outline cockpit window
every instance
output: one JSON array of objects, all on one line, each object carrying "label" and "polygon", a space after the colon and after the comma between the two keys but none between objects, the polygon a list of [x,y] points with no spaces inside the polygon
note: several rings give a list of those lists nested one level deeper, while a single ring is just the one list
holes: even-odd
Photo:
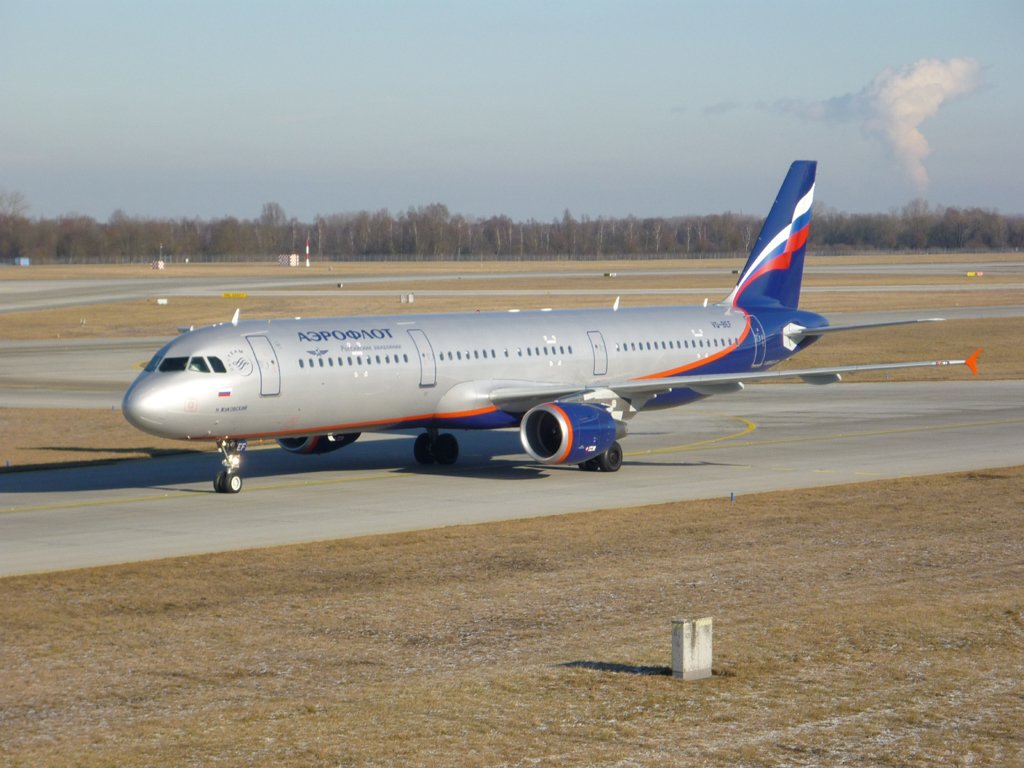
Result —
[{"label": "cockpit window", "polygon": [[211,368],[214,372],[219,373],[226,373],[226,368],[223,362],[217,357],[211,356],[207,358]]},{"label": "cockpit window", "polygon": [[161,372],[176,372],[185,370],[189,358],[185,357],[166,357],[159,365],[158,370]]},{"label": "cockpit window", "polygon": [[157,370],[160,363],[163,360],[164,356],[171,344],[169,343],[163,346],[156,353],[145,367],[145,372],[152,372]]},{"label": "cockpit window", "polygon": [[187,368],[191,371],[206,373],[210,373],[210,369],[205,358],[197,356],[190,358]]}]

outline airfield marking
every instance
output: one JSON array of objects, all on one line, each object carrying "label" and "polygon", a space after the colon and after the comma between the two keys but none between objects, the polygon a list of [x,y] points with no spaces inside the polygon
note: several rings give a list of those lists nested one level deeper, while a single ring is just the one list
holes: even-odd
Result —
[{"label": "airfield marking", "polygon": [[726,446],[718,445],[712,447],[716,449],[738,446],[746,447],[778,445],[812,441],[846,439],[904,434],[920,432],[942,431],[999,425],[1016,424],[1024,424],[1024,418],[1016,419],[997,419],[942,425],[897,428],[884,430],[877,430],[857,432],[842,432],[833,434],[807,435],[788,438],[782,438],[767,440],[751,440]]},{"label": "airfield marking", "polygon": [[[52,511],[154,501],[162,501],[206,492],[189,489],[169,491],[156,495],[127,497],[76,502],[69,502],[19,507],[8,507],[0,510],[0,514],[8,514],[26,512]],[[308,480],[277,483],[266,485],[246,485],[245,491],[249,493],[294,487],[351,483],[404,477],[397,474],[380,474],[378,475],[366,475],[325,480]],[[210,494],[216,493],[211,490]]]},{"label": "airfield marking", "polygon": [[749,419],[739,416],[716,414],[745,424],[744,429],[737,432],[722,436],[674,446],[669,446],[663,448],[624,452],[624,456],[642,456],[689,451],[698,447],[722,442],[738,438],[753,433],[757,428],[756,423]]}]

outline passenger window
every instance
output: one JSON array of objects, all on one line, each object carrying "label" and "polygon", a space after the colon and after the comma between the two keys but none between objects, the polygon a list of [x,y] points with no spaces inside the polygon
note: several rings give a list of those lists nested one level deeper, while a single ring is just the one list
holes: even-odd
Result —
[{"label": "passenger window", "polygon": [[304,362],[304,360],[300,358],[299,361],[299,365],[300,369],[305,367]]},{"label": "passenger window", "polygon": [[224,364],[219,357],[212,356],[208,357],[208,361],[213,371],[217,373],[226,373],[226,368]]}]

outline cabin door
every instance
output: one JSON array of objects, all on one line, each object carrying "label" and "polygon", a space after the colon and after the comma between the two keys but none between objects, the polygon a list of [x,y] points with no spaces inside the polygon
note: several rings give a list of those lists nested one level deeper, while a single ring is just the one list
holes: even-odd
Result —
[{"label": "cabin door", "polygon": [[764,362],[766,351],[766,336],[762,325],[755,315],[750,315],[751,330],[754,343],[754,353],[752,367],[760,367]]},{"label": "cabin door", "polygon": [[420,387],[432,387],[436,385],[436,363],[433,349],[424,331],[417,329],[409,329],[408,333],[416,347],[420,366]]},{"label": "cabin door", "polygon": [[594,359],[594,376],[603,376],[607,374],[608,366],[608,361],[606,345],[601,331],[588,331]]},{"label": "cabin door", "polygon": [[259,335],[246,337],[256,359],[261,379],[261,396],[276,396],[280,394],[281,378],[277,356],[272,344],[266,336]]}]

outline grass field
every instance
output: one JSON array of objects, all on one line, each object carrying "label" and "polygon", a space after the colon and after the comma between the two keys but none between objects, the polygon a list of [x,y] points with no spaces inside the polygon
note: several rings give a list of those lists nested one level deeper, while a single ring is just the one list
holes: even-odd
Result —
[{"label": "grass field", "polygon": [[[0,580],[0,763],[7,765],[543,766],[688,765],[1011,766],[1024,761],[1024,512],[1024,469],[1016,468],[753,496],[457,528]],[[715,677],[697,684],[669,678],[671,618],[706,615],[715,617]]]}]

